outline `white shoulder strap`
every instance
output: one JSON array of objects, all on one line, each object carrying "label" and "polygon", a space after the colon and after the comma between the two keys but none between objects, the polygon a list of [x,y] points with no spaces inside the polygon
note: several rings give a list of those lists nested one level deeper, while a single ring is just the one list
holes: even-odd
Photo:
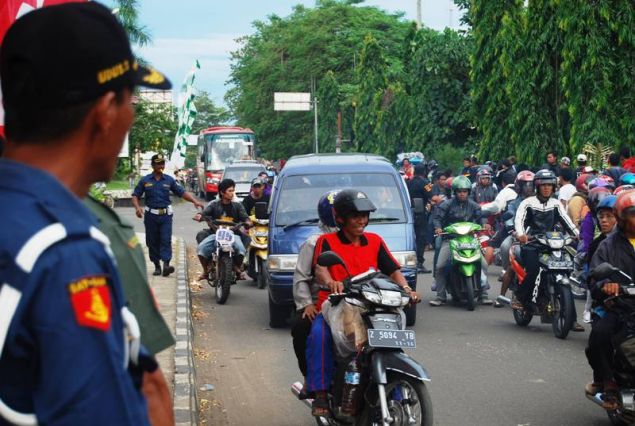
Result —
[{"label": "white shoulder strap", "polygon": [[[48,226],[38,232],[34,235],[23,245],[15,259],[15,264],[27,274],[31,272],[38,259],[49,247],[66,238],[67,232],[64,226],[60,223],[56,223]],[[22,292],[9,283],[4,283],[0,291],[0,356],[2,353],[9,328],[22,296]],[[18,412],[10,408],[0,398],[0,415],[5,418],[8,422],[21,426],[34,426],[38,424],[34,414],[26,414]]]}]

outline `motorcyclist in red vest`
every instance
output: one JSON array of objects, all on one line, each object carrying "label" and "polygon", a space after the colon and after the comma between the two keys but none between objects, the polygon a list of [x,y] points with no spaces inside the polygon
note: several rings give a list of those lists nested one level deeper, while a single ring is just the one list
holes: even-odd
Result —
[{"label": "motorcyclist in red vest", "polygon": [[[351,189],[340,191],[335,197],[333,206],[334,214],[339,232],[324,234],[318,239],[314,252],[314,261],[315,275],[321,287],[317,303],[319,309],[331,293],[341,293],[344,289],[343,282],[349,275],[340,264],[327,268],[317,265],[317,256],[326,251],[334,251],[344,260],[351,275],[357,275],[373,268],[389,276],[409,294],[414,302],[420,302],[419,295],[409,287],[401,272],[399,263],[394,259],[382,238],[378,234],[363,232],[369,222],[369,214],[377,209],[364,192]],[[320,313],[313,322],[311,332],[307,342],[307,391],[315,395],[312,412],[313,416],[329,416],[329,410],[326,392],[330,384],[335,365],[332,339],[329,327]]]}]

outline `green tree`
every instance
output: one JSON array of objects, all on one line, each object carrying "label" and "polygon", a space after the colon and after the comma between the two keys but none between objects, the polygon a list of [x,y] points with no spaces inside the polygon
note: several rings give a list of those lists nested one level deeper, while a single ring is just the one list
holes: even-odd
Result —
[{"label": "green tree", "polygon": [[383,147],[377,132],[381,110],[386,106],[384,95],[388,85],[387,76],[387,64],[380,46],[376,39],[372,35],[367,35],[364,41],[364,45],[361,54],[360,63],[357,76],[359,83],[358,93],[356,98],[354,128],[358,151],[380,153],[387,147]]},{"label": "green tree", "polygon": [[475,136],[470,120],[470,99],[469,58],[470,39],[450,29],[440,32],[425,28],[419,31],[414,39],[414,46],[409,64],[405,69],[404,76],[411,100],[402,113],[408,117],[408,127],[410,131],[406,141],[406,150],[420,151],[429,153],[446,144],[462,146]]},{"label": "green tree", "polygon": [[319,83],[318,97],[319,131],[319,148],[321,152],[335,152],[335,142],[337,135],[337,116],[342,110],[340,88],[333,71],[328,71],[323,79]]},{"label": "green tree", "polygon": [[471,98],[474,117],[480,141],[480,158],[497,159],[506,157],[514,153],[513,135],[514,129],[509,119],[511,115],[511,94],[507,92],[508,81],[510,77],[510,59],[515,57],[520,41],[514,38],[515,28],[520,25],[520,19],[522,0],[484,0],[471,2],[470,15],[474,45],[470,58],[472,89]]},{"label": "green tree", "polygon": [[554,0],[533,0],[528,5],[520,36],[522,46],[519,50],[509,84],[510,97],[512,101],[512,112],[509,118],[514,134],[516,154],[519,159],[530,164],[538,165],[544,163],[546,151],[556,150],[559,156],[570,154],[568,147],[568,120],[565,101],[560,83],[562,35],[558,25],[558,3]]},{"label": "green tree", "polygon": [[171,104],[155,104],[142,100],[135,105],[136,115],[134,123],[130,131],[129,140],[130,153],[131,157],[136,147],[142,151],[154,151],[171,152],[173,146],[177,128],[176,112],[174,108]]},{"label": "green tree", "polygon": [[[266,21],[254,22],[255,34],[241,38],[241,48],[232,54],[231,76],[230,81],[234,86],[226,95],[226,101],[239,125],[250,127],[256,132],[263,155],[271,159],[286,158],[294,154],[313,152],[313,115],[306,112],[273,112],[273,93],[290,91],[309,92],[312,77],[318,82],[318,94],[328,71],[332,71],[340,89],[345,139],[351,138],[353,118],[352,102],[357,91],[356,68],[360,61],[360,53],[365,35],[370,33],[384,49],[390,73],[396,73],[401,66],[401,46],[409,25],[403,21],[401,14],[388,14],[374,7],[353,6],[350,1],[318,1],[315,8],[310,9],[303,6],[296,6],[290,16],[283,18],[273,15]],[[330,114],[319,121],[330,120],[335,125],[336,116]],[[327,147],[332,142],[325,141]]]},{"label": "green tree", "polygon": [[149,30],[144,26],[139,24],[138,16],[139,2],[138,0],[115,0],[116,7],[115,8],[116,13],[129,36],[131,42],[140,46],[145,46],[151,42],[151,36]]},{"label": "green tree", "polygon": [[192,126],[192,134],[197,134],[202,130],[208,127],[222,125],[224,125],[230,122],[232,118],[230,112],[225,108],[221,106],[217,106],[211,98],[208,93],[204,91],[201,91],[195,95],[194,102],[197,112],[196,117]]},{"label": "green tree", "polygon": [[635,22],[635,3],[629,0],[613,1],[599,0],[594,2],[580,1],[562,2],[562,11],[559,16],[559,25],[563,32],[564,43],[562,49],[562,83],[571,120],[571,133],[569,142],[573,152],[581,152],[585,143],[610,145],[616,148],[625,143],[631,145],[635,144],[635,91],[632,86],[635,81],[635,33],[633,29]]}]

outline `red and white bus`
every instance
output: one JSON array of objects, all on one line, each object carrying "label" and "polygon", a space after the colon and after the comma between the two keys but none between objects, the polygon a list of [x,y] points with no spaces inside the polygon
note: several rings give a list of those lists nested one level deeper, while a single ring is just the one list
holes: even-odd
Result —
[{"label": "red and white bus", "polygon": [[200,192],[200,196],[210,200],[214,198],[218,192],[218,186],[225,167],[239,160],[254,160],[255,134],[251,129],[238,127],[221,126],[213,127],[202,130],[198,138],[197,168]]}]

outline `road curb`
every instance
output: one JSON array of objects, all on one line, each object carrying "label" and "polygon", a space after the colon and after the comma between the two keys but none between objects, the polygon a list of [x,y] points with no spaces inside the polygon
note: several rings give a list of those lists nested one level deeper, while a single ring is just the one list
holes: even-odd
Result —
[{"label": "road curb", "polygon": [[176,342],[174,354],[174,413],[176,426],[198,425],[198,404],[195,386],[195,367],[192,348],[193,334],[193,327],[191,317],[191,301],[188,274],[186,250],[186,246],[183,238],[177,238],[178,250],[176,275],[177,281],[176,318],[175,338]]}]

